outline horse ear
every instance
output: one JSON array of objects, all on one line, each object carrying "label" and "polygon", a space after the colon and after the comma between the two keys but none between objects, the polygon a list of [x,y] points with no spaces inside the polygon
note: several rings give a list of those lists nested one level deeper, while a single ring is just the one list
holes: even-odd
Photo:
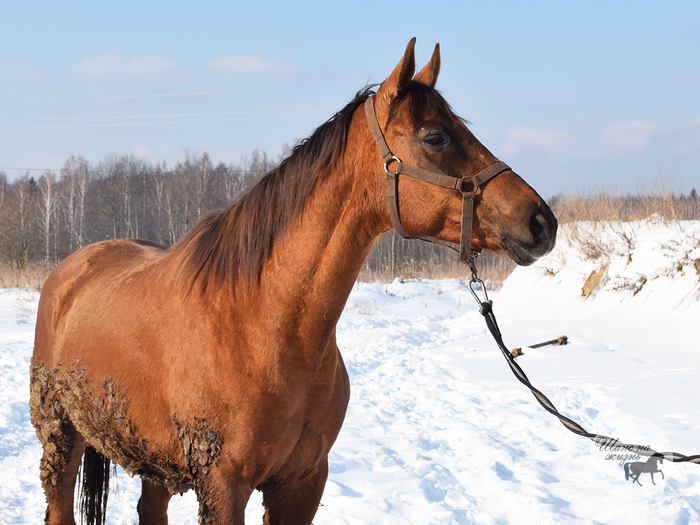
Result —
[{"label": "horse ear", "polygon": [[432,88],[435,87],[440,70],[441,65],[440,50],[439,42],[435,46],[433,53],[430,60],[422,70],[415,76],[414,80],[422,83]]},{"label": "horse ear", "polygon": [[415,72],[415,56],[414,51],[416,39],[415,37],[410,40],[407,46],[403,57],[391,74],[380,87],[375,96],[375,110],[380,123],[386,123],[391,102],[394,98],[404,93]]}]

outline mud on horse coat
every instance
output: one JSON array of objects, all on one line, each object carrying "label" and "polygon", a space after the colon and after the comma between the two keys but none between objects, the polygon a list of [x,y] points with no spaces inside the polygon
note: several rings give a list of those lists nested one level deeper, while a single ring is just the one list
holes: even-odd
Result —
[{"label": "mud on horse coat", "polygon": [[[90,522],[103,522],[110,461],[143,478],[138,510],[141,523],[167,523],[167,505],[172,494],[195,489],[202,524],[243,524],[245,505],[254,489],[262,490],[266,524],[309,524],[317,511],[328,473],[328,454],[340,430],[349,398],[349,381],[335,338],[336,324],[363,263],[377,237],[393,227],[388,209],[386,171],[362,105],[369,99],[386,142],[402,163],[466,181],[498,161],[473,135],[434,88],[440,67],[439,46],[426,66],[414,78],[414,38],[398,65],[373,96],[368,88],[292,151],[292,155],[226,210],[206,217],[171,248],[134,240],[115,240],[95,243],[69,256],[47,279],[40,301],[31,374],[31,418],[43,447],[40,475],[48,504],[47,524],[73,524],[73,494],[79,465],[85,452],[86,511]],[[554,247],[557,223],[544,200],[508,167],[473,191],[474,214],[468,240],[473,248],[504,252],[520,264],[530,264]],[[402,228],[412,236],[435,238],[454,243],[460,242],[463,198],[460,192],[399,174],[397,199]]]}]

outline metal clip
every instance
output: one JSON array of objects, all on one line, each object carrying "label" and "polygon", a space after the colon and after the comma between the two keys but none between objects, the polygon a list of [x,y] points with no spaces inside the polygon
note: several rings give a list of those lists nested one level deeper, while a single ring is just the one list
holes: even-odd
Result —
[{"label": "metal clip", "polygon": [[[488,303],[489,299],[487,293],[485,283],[481,279],[474,277],[469,282],[469,289],[476,301],[480,305],[485,302]],[[480,287],[483,294],[484,300],[482,301],[476,292],[474,288],[474,284],[479,284]]]}]

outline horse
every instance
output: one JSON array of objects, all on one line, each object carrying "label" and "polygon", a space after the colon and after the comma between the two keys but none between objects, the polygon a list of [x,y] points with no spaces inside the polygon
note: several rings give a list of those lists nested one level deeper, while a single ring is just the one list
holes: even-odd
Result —
[{"label": "horse", "polygon": [[625,477],[626,481],[632,478],[632,481],[637,483],[638,485],[643,486],[639,482],[639,477],[643,472],[650,473],[652,484],[655,484],[653,474],[658,473],[662,473],[662,479],[666,479],[663,473],[658,467],[658,463],[663,463],[663,454],[657,453],[649,457],[650,458],[645,462],[628,462],[624,464]]},{"label": "horse", "polygon": [[[441,67],[439,44],[427,65],[415,75],[414,38],[395,68],[381,85],[368,87],[291,151],[291,155],[226,209],[206,216],[170,248],[140,240],[108,240],[89,245],[68,256],[48,277],[40,297],[31,370],[30,417],[43,447],[40,475],[47,502],[45,524],[73,524],[74,488],[82,460],[83,512],[89,523],[104,523],[110,468],[114,463],[142,480],[142,491],[137,507],[140,523],[166,524],[170,496],[194,489],[201,524],[243,524],[245,506],[254,489],[263,492],[264,524],[310,524],[318,509],[328,473],[328,455],[342,425],[349,400],[349,378],[336,342],[336,325],[359,272],[377,237],[395,226],[415,237],[468,245],[469,254],[485,249],[506,254],[523,266],[550,252],[555,243],[557,221],[542,197],[480,143],[434,87]],[[421,171],[434,175],[428,182],[413,175]]]}]

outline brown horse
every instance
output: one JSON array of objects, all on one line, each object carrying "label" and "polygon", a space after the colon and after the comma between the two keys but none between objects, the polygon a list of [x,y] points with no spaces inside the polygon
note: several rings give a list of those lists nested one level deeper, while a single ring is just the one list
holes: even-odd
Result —
[{"label": "brown horse", "polygon": [[[141,523],[166,523],[170,495],[195,489],[201,523],[243,524],[245,505],[254,489],[262,490],[266,524],[309,524],[317,511],[328,473],[328,454],[342,425],[349,397],[349,379],[336,343],[335,328],[357,275],[377,236],[391,229],[385,168],[363,107],[370,103],[384,137],[402,163],[465,182],[498,162],[454,113],[434,88],[440,66],[439,46],[427,66],[414,77],[414,39],[397,67],[373,95],[368,88],[294,150],[292,154],[228,209],[204,218],[171,249],[131,239],[95,243],[69,256],[47,279],[40,301],[31,374],[31,418],[43,447],[41,478],[48,503],[46,524],[73,524],[73,489],[83,454],[88,520],[100,523],[104,517],[110,461],[143,478],[138,510]],[[529,264],[553,248],[558,223],[544,201],[521,178],[499,162],[500,170],[473,190],[474,214],[467,241],[473,248],[504,252],[521,264]],[[402,228],[412,235],[459,243],[464,193],[401,175],[398,190]]]}]

